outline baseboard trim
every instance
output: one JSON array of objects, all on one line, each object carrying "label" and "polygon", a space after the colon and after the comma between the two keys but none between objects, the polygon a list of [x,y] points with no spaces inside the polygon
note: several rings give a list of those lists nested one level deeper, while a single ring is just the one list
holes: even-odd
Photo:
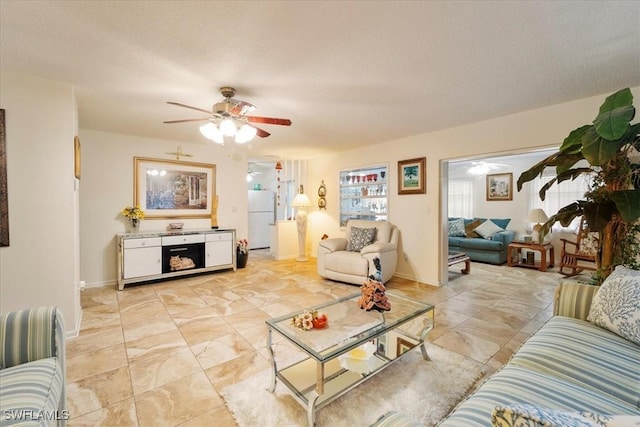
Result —
[{"label": "baseboard trim", "polygon": [[429,286],[442,286],[440,282],[438,281],[433,281],[438,284],[434,284],[429,281],[426,281],[416,277],[412,275],[400,273],[396,272],[393,277],[396,277],[404,279],[409,280],[415,281]]},{"label": "baseboard trim", "polygon": [[118,281],[114,280],[108,280],[106,281],[94,282],[90,282],[85,284],[85,289],[88,288],[95,288],[109,286],[116,286]]}]

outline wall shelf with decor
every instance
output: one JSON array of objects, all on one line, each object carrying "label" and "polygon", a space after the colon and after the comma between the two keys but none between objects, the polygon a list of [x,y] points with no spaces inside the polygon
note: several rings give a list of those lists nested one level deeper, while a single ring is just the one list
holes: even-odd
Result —
[{"label": "wall shelf with decor", "polygon": [[388,167],[385,165],[376,165],[374,166],[344,170],[340,172],[340,226],[345,227],[348,220],[353,219],[378,220],[386,220],[388,212]]}]

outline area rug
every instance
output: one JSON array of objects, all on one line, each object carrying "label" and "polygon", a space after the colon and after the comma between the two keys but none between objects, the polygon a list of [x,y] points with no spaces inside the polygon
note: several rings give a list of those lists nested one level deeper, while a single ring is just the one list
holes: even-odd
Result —
[{"label": "area rug", "polygon": [[[431,426],[443,418],[464,396],[471,387],[484,373],[479,364],[460,355],[430,344],[427,347],[431,362],[424,361],[419,350],[415,349],[394,364],[325,407],[316,412],[317,425],[321,427],[351,426],[369,426],[385,413],[394,410],[404,413],[427,426]],[[271,376],[270,370],[266,370],[246,380],[222,389],[222,395],[229,409],[240,427],[294,427],[307,425],[305,409],[294,400],[286,386],[278,381],[275,393],[268,392]]]}]

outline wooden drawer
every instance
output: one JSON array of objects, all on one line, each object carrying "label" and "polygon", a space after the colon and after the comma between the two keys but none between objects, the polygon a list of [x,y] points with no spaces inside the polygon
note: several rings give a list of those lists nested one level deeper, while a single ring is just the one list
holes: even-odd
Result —
[{"label": "wooden drawer", "polygon": [[194,234],[191,235],[166,236],[162,237],[162,245],[164,246],[185,244],[196,243],[201,243],[205,242],[205,235],[201,234]]},{"label": "wooden drawer", "polygon": [[138,248],[148,247],[161,246],[162,240],[160,237],[154,237],[152,238],[138,238],[124,239],[123,245],[125,249],[129,249]]},{"label": "wooden drawer", "polygon": [[207,242],[218,241],[231,241],[232,239],[232,234],[234,233],[226,232],[220,232],[218,233],[210,233],[206,234],[206,240]]}]

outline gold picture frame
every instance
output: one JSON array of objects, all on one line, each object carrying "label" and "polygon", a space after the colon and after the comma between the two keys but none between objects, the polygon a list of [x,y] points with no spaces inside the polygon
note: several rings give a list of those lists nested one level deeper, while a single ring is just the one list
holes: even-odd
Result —
[{"label": "gold picture frame", "polygon": [[513,198],[513,173],[501,173],[499,174],[490,174],[486,175],[486,201],[511,201]]},{"label": "gold picture frame", "polygon": [[74,175],[76,179],[80,179],[81,177],[81,147],[80,140],[78,136],[74,136]]},{"label": "gold picture frame", "polygon": [[9,230],[8,207],[8,194],[7,171],[6,133],[5,130],[5,110],[0,108],[0,247],[9,247]]},{"label": "gold picture frame", "polygon": [[407,159],[409,160],[398,161],[398,195],[415,194],[426,194],[426,157],[420,157],[422,158]]},{"label": "gold picture frame", "polygon": [[396,343],[396,356],[399,356],[404,353],[412,349],[416,344],[413,343],[402,338],[398,337]]},{"label": "gold picture frame", "polygon": [[194,218],[210,218],[216,195],[215,190],[216,180],[215,176],[216,166],[211,164],[139,157],[134,157],[134,205],[140,207],[145,213],[145,219]]}]

